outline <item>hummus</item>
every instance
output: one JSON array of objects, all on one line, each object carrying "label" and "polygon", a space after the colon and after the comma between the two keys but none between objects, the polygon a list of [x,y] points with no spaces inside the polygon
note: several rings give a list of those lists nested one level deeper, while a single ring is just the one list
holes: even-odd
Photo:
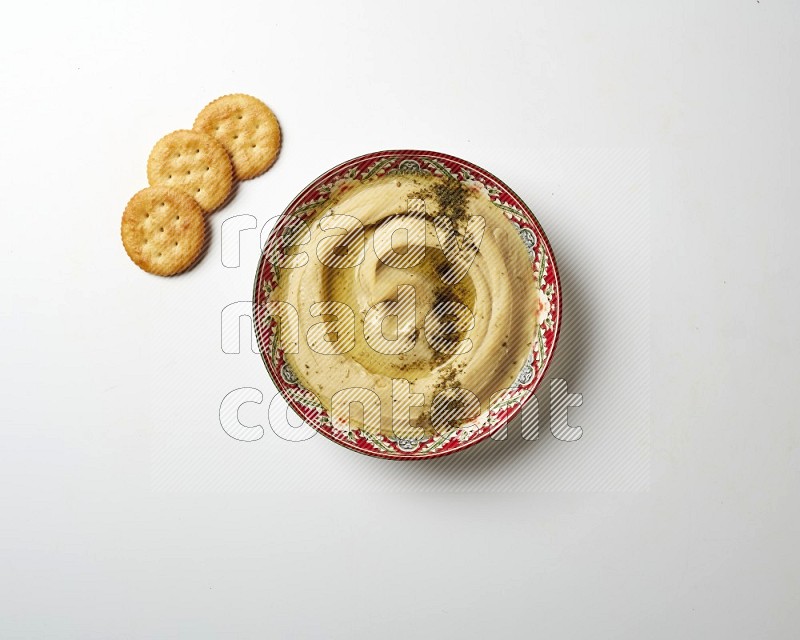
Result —
[{"label": "hummus", "polygon": [[278,262],[281,275],[269,301],[290,304],[296,311],[295,321],[281,321],[281,347],[286,349],[285,358],[302,386],[315,394],[337,429],[357,429],[396,438],[423,438],[456,428],[486,410],[498,393],[512,386],[525,363],[543,310],[528,252],[516,228],[480,185],[418,174],[398,174],[365,181],[344,181],[321,207],[286,233]]}]

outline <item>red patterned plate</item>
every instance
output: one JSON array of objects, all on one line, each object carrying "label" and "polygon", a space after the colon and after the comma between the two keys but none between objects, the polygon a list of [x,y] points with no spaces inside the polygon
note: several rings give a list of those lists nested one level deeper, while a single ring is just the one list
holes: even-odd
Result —
[{"label": "red patterned plate", "polygon": [[[256,334],[264,363],[278,390],[293,409],[308,425],[337,443],[359,452],[380,458],[405,460],[434,458],[462,450],[483,440],[504,427],[531,397],[541,381],[550,362],[558,339],[561,319],[561,289],[553,252],[543,230],[527,205],[505,184],[489,172],[471,163],[442,153],[410,150],[378,151],[349,160],[331,169],[315,180],[294,199],[279,218],[263,250],[256,274],[253,297]],[[476,418],[447,433],[439,433],[419,439],[391,437],[358,429],[339,430],[315,395],[303,387],[287,362],[277,333],[278,319],[264,313],[263,309],[278,281],[278,270],[268,258],[297,221],[309,219],[331,196],[344,181],[350,184],[392,174],[421,174],[456,180],[469,188],[481,190],[502,213],[519,235],[528,252],[534,279],[539,283],[538,322],[530,352],[513,385],[499,401],[495,401]]]}]

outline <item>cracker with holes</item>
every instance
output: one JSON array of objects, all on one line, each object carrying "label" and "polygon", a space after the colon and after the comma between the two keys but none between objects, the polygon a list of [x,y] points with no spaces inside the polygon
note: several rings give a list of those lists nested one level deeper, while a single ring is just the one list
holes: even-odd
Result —
[{"label": "cracker with holes", "polygon": [[258,99],[244,94],[234,94],[219,98],[206,106],[196,118],[193,128],[213,136],[224,145],[231,157],[237,178],[243,180],[255,177],[267,170],[276,159],[281,144],[281,133],[279,123],[270,108]]},{"label": "cracker with holes", "polygon": [[230,194],[233,184],[233,168],[226,149],[214,138],[201,132],[190,130],[179,130],[166,135],[157,142],[150,154],[147,164],[148,181],[151,186],[166,186],[179,188],[194,198],[204,211],[211,212],[223,204]]},{"label": "cracker with holes", "polygon": [[178,188],[154,186],[142,190],[135,194],[126,207],[122,217],[121,234],[124,247],[131,260],[143,270],[153,274],[165,276],[177,274],[191,266],[201,254],[205,243],[206,229],[206,220],[202,209],[194,199]]}]

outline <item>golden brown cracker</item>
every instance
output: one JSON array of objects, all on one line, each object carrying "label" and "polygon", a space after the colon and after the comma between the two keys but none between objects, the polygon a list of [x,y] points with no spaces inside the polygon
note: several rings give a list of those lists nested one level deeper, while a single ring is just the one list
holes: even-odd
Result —
[{"label": "golden brown cracker", "polygon": [[128,255],[135,264],[149,273],[165,276],[177,274],[191,266],[201,253],[205,243],[206,223],[203,211],[196,201],[180,189],[170,187],[156,186],[144,189],[135,194],[128,203],[122,217],[121,233],[123,244]]},{"label": "golden brown cracker", "polygon": [[253,178],[267,170],[272,164],[277,156],[281,143],[281,133],[279,123],[270,108],[258,99],[244,94],[232,94],[216,99],[205,107],[196,118],[193,128],[213,136],[222,143],[230,155],[237,178],[243,180]]},{"label": "golden brown cracker", "polygon": [[203,210],[210,212],[220,206],[230,194],[233,184],[233,168],[227,152],[223,145],[212,136],[193,130],[179,130],[166,135],[157,142],[151,152],[147,164],[148,181],[151,186],[165,186],[179,188],[196,200]]}]

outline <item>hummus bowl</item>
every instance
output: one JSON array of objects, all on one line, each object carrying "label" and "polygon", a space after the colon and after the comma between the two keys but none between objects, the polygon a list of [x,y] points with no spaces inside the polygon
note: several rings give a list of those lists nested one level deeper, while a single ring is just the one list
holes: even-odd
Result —
[{"label": "hummus bowl", "polygon": [[554,256],[543,230],[526,204],[500,180],[480,167],[449,155],[429,151],[395,150],[367,154],[335,166],[306,187],[278,218],[264,246],[256,273],[253,297],[254,328],[264,363],[280,394],[304,422],[333,441],[361,453],[387,459],[407,460],[433,458],[463,450],[501,431],[533,395],[551,361],[560,330],[561,290]]}]

